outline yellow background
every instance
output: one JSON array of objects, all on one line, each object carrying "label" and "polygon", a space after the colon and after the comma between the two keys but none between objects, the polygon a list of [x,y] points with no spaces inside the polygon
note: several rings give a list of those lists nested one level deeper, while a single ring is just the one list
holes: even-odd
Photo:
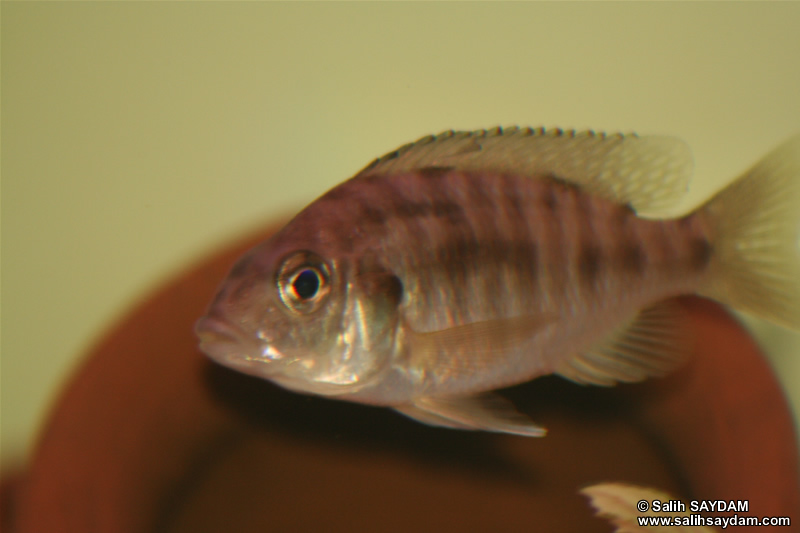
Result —
[{"label": "yellow background", "polygon": [[[711,194],[780,142],[800,130],[800,3],[357,3],[2,3],[2,456],[5,465],[23,456],[57,393],[93,341],[158,284],[236,236],[293,212],[382,153],[430,132],[516,124],[681,135],[695,149],[696,175],[690,206]],[[796,413],[800,402],[800,336],[770,326],[756,325],[787,387],[792,387]]]}]

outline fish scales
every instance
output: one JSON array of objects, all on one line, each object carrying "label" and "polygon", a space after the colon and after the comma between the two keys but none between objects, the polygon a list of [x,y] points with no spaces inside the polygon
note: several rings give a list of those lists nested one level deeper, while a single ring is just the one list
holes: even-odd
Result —
[{"label": "fish scales", "polygon": [[[592,306],[595,300],[604,300],[613,288],[668,283],[676,287],[659,289],[668,292],[685,291],[702,273],[704,264],[697,265],[692,246],[696,241],[707,242],[707,228],[696,214],[679,220],[655,221],[641,219],[629,208],[584,193],[549,176],[537,181],[508,175],[472,174],[451,170],[439,172],[435,178],[424,172],[393,176],[375,176],[351,182],[352,195],[344,195],[329,207],[340,216],[336,227],[359,223],[370,247],[377,248],[397,269],[411,301],[419,294],[417,308],[409,301],[409,324],[423,332],[474,321],[513,316],[542,303],[541,297],[554,303],[566,297],[571,307]],[[382,212],[380,219],[361,216],[373,210]],[[514,287],[513,294],[507,294],[507,287]],[[352,203],[359,207],[346,209]]]},{"label": "fish scales", "polygon": [[800,135],[787,142],[694,212],[676,217],[669,213],[685,191],[693,168],[689,150],[679,139],[537,129],[497,128],[425,137],[374,161],[351,179],[330,190],[295,217],[285,228],[244,256],[234,267],[197,328],[203,350],[220,363],[273,381],[292,390],[392,408],[425,424],[541,437],[546,432],[490,391],[553,373],[582,384],[610,385],[664,375],[681,362],[687,335],[670,297],[695,292],[793,328],[800,328],[800,214]]}]

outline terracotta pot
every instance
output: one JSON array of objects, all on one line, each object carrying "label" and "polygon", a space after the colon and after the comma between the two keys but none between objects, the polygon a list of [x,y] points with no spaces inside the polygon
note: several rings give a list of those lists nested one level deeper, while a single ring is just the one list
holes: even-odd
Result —
[{"label": "terracotta pot", "polygon": [[190,531],[473,531],[611,531],[610,525],[594,517],[578,488],[599,481],[626,481],[660,488],[691,499],[748,499],[752,516],[790,516],[800,524],[800,490],[797,445],[789,409],[771,370],[746,332],[718,305],[694,297],[680,300],[699,341],[689,363],[669,378],[609,389],[574,385],[553,376],[507,391],[519,407],[551,430],[547,437],[539,439],[429,428],[387,410],[292,394],[266,382],[234,373],[211,363],[198,351],[192,328],[235,258],[256,241],[249,240],[212,257],[170,283],[129,314],[92,351],[57,403],[25,474],[3,484],[3,530],[8,533]]}]

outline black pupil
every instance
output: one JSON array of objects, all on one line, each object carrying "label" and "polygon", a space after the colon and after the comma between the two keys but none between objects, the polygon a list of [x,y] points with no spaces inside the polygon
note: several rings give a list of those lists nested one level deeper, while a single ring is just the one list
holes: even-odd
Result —
[{"label": "black pupil", "polygon": [[304,300],[311,298],[317,293],[320,285],[320,279],[318,273],[313,270],[307,269],[299,273],[293,281],[292,286],[297,297]]}]

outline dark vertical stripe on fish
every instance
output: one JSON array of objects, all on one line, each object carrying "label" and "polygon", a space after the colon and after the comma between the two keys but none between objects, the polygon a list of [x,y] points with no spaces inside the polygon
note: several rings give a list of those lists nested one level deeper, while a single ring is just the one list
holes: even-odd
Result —
[{"label": "dark vertical stripe on fish", "polygon": [[594,289],[598,280],[603,273],[605,258],[604,250],[599,242],[594,228],[595,218],[594,206],[592,197],[575,189],[571,191],[575,202],[575,210],[578,221],[578,269],[581,281],[588,287]]},{"label": "dark vertical stripe on fish", "polygon": [[620,269],[624,272],[631,275],[641,276],[645,273],[646,263],[646,255],[642,245],[634,238],[624,243],[619,248],[618,260]]},{"label": "dark vertical stripe on fish", "polygon": [[592,244],[583,244],[578,255],[578,271],[580,274],[580,279],[588,286],[593,287],[601,273],[603,255],[600,247]]},{"label": "dark vertical stripe on fish", "polygon": [[[511,267],[515,269],[524,269],[530,278],[536,278],[538,263],[538,247],[534,242],[526,241],[489,240],[481,243],[471,239],[457,238],[439,247],[433,255],[434,265],[418,265],[424,268],[434,266],[443,271],[451,280],[452,285],[458,287],[465,287],[467,279],[480,275],[489,279],[496,279],[504,267]],[[496,287],[495,282],[488,285]]]},{"label": "dark vertical stripe on fish", "polygon": [[613,260],[619,269],[628,276],[643,277],[646,272],[648,261],[646,244],[641,240],[640,236],[636,231],[636,215],[630,206],[626,204],[615,208],[610,216],[610,229],[617,238],[615,245]]},{"label": "dark vertical stripe on fish", "polygon": [[541,200],[542,204],[550,211],[553,212],[557,211],[558,205],[558,200],[556,192],[553,186],[549,186],[542,189]]},{"label": "dark vertical stripe on fish", "polygon": [[[495,313],[504,313],[513,307],[519,313],[519,306],[524,306],[524,302],[532,302],[539,280],[539,249],[536,243],[536,233],[529,224],[531,215],[536,209],[536,195],[531,199],[531,186],[536,187],[532,182],[522,182],[513,175],[503,174],[484,181],[489,187],[484,193],[484,197],[491,198],[491,211],[484,211],[488,216],[481,219],[475,230],[487,244],[487,256],[494,279],[486,278],[481,281],[481,289],[488,304],[495,309]],[[512,303],[506,298],[497,296],[497,279],[517,289]],[[532,190],[538,192],[538,187]]]},{"label": "dark vertical stripe on fish", "polygon": [[365,225],[373,227],[378,226],[383,226],[387,221],[387,217],[383,210],[374,207],[366,203],[363,199],[360,204],[359,214],[361,220]]},{"label": "dark vertical stripe on fish", "polygon": [[536,197],[535,204],[543,209],[538,225],[532,229],[534,240],[544,244],[539,251],[539,263],[537,285],[540,289],[548,293],[562,291],[569,278],[568,264],[569,256],[568,244],[573,235],[566,234],[565,223],[570,214],[562,208],[564,189],[562,182],[550,175],[547,179],[541,181],[539,186],[535,190]]},{"label": "dark vertical stripe on fish", "polygon": [[690,243],[689,264],[690,268],[694,271],[701,271],[706,268],[711,258],[713,250],[712,246],[706,237],[694,237]]}]

